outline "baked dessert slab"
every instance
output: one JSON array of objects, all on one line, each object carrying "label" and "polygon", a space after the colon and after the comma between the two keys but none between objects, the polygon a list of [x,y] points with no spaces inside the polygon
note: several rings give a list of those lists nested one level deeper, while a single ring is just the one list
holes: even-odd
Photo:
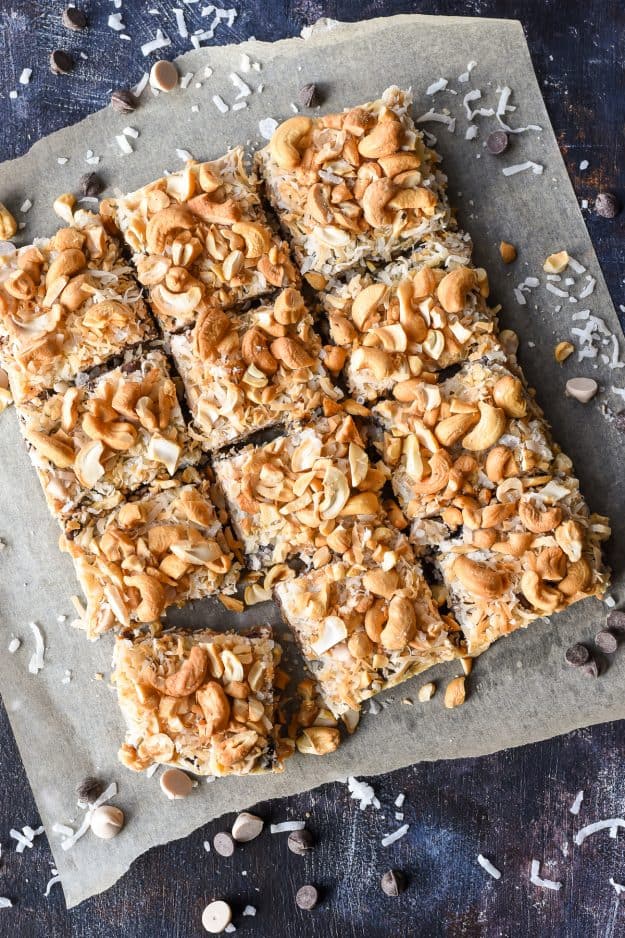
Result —
[{"label": "baked dessert slab", "polygon": [[233,526],[253,568],[283,562],[294,555],[307,562],[326,563],[331,557],[332,551],[342,552],[342,531],[357,519],[373,522],[384,514],[380,494],[388,475],[381,463],[372,464],[366,450],[366,442],[354,419],[349,414],[339,413],[327,418],[321,418],[262,445],[250,445],[239,452],[216,460],[214,465],[217,481],[225,496]]},{"label": "baked dessert slab", "polygon": [[563,476],[571,471],[571,463],[552,440],[541,411],[518,374],[501,363],[504,354],[494,345],[492,357],[464,364],[455,375],[437,384],[433,375],[427,380],[416,380],[395,392],[412,399],[406,403],[395,400],[381,401],[372,410],[374,419],[383,429],[382,449],[385,461],[391,468],[393,489],[408,518],[442,517],[444,521],[457,519],[495,499],[506,500],[506,492],[532,488],[555,476]]},{"label": "baked dessert slab", "polygon": [[87,607],[82,624],[91,639],[107,631],[133,628],[156,621],[169,607],[224,592],[233,592],[236,584],[237,567],[209,496],[210,483],[196,469],[184,469],[175,479],[156,483],[145,493],[136,494],[112,511],[93,517],[81,530],[61,538],[61,547],[72,557],[76,573],[87,600]]},{"label": "baked dessert slab", "polygon": [[454,659],[465,654],[461,632],[453,619],[441,616],[407,539],[388,526],[357,524],[346,533],[343,557],[304,575],[276,583],[275,594],[286,622],[295,634],[307,664],[319,684],[324,701],[334,715],[344,717],[351,711],[358,711],[363,701],[440,662]]},{"label": "baked dessert slab", "polygon": [[452,224],[445,192],[446,176],[438,169],[439,156],[425,145],[422,133],[417,130],[409,113],[412,100],[411,93],[390,86],[379,100],[338,113],[312,117],[298,114],[277,126],[268,145],[257,153],[255,159],[265,183],[266,194],[290,239],[299,266],[316,289],[327,277],[360,265],[385,263],[397,254],[408,251],[433,232]]},{"label": "baked dessert slab", "polygon": [[242,440],[251,434],[279,423],[296,420],[320,407],[325,399],[337,400],[343,395],[331,382],[322,361],[324,353],[301,294],[293,288],[286,288],[270,304],[259,306],[240,314],[217,309],[205,310],[191,331],[171,336],[171,351],[183,381],[198,438],[209,452]]},{"label": "baked dessert slab", "polygon": [[155,325],[142,298],[142,290],[122,252],[121,242],[107,231],[100,216],[79,209],[74,213],[72,225],[59,229],[51,239],[38,239],[31,245],[0,255],[0,360],[8,374],[15,402],[25,402],[63,382],[72,382],[78,374],[103,364],[132,346],[156,337]]},{"label": "baked dessert slab", "polygon": [[127,725],[126,741],[119,751],[120,762],[139,772],[156,763],[175,766],[201,776],[243,775],[282,770],[276,748],[277,727],[275,721],[274,675],[281,656],[280,646],[273,640],[270,626],[262,626],[245,633],[217,633],[206,629],[195,631],[169,631],[156,637],[144,636],[134,640],[118,638],[115,645],[113,682],[116,686],[119,704]]},{"label": "baked dessert slab", "polygon": [[610,535],[609,521],[605,517],[590,513],[574,476],[564,476],[545,483],[508,491],[501,501],[494,499],[485,507],[472,510],[470,525],[465,522],[439,542],[435,560],[447,589],[448,601],[463,631],[470,656],[480,654],[496,639],[530,623],[538,618],[548,616],[590,596],[601,598],[609,584],[609,573],[603,563],[601,545]]},{"label": "baked dessert slab", "polygon": [[129,494],[156,481],[172,478],[179,469],[198,461],[203,451],[188,436],[166,359],[161,351],[134,350],[123,364],[80,385],[68,384],[65,388],[17,405],[20,426],[27,443],[31,460],[39,476],[50,510],[69,532],[84,525],[90,517],[113,509]]},{"label": "baked dessert slab", "polygon": [[243,147],[235,147],[218,160],[202,163],[189,162],[183,170],[158,179],[118,200],[109,200],[107,205],[132,252],[139,281],[148,288],[151,305],[164,331],[177,331],[193,324],[199,313],[210,307],[228,309],[298,282],[298,274],[291,261],[288,246],[270,227],[261,203],[257,181],[245,172]]},{"label": "baked dessert slab", "polygon": [[486,271],[469,266],[469,260],[457,253],[449,267],[444,264],[444,253],[431,252],[428,244],[425,249],[375,272],[356,273],[345,283],[334,282],[321,295],[322,306],[328,318],[331,339],[347,353],[344,371],[350,392],[358,401],[373,401],[392,392],[397,385],[401,395],[402,385],[426,372],[436,372],[472,357],[479,358],[491,343],[496,321],[486,302],[489,290]]}]

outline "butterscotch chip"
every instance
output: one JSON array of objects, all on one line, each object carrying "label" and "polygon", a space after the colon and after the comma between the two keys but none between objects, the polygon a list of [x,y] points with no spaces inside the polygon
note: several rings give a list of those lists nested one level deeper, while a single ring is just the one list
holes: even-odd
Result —
[{"label": "butterscotch chip", "polygon": [[93,833],[100,839],[108,840],[117,836],[120,832],[124,825],[124,814],[122,810],[116,806],[105,804],[95,809],[91,817],[90,825]]},{"label": "butterscotch chip", "polygon": [[162,773],[159,780],[161,789],[168,799],[173,800],[184,799],[190,794],[193,788],[193,781],[186,773],[176,768],[169,768]]},{"label": "butterscotch chip", "polygon": [[221,934],[231,922],[232,918],[232,914],[230,906],[224,900],[215,900],[206,906],[202,914],[202,924],[204,929],[211,934]]},{"label": "butterscotch chip", "polygon": [[150,85],[158,90],[165,92],[170,92],[177,86],[179,78],[178,72],[174,63],[166,60],[158,60],[153,65],[150,71],[149,79]]},{"label": "butterscotch chip", "polygon": [[451,709],[455,708],[461,705],[465,702],[465,680],[464,675],[451,680],[445,689],[444,702],[446,708]]},{"label": "butterscotch chip", "polygon": [[499,247],[500,255],[504,263],[509,264],[514,262],[517,257],[517,251],[514,245],[505,241],[501,241]]}]

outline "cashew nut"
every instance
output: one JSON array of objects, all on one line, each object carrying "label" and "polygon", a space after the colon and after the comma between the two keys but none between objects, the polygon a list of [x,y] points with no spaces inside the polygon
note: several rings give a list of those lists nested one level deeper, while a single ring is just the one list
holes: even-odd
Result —
[{"label": "cashew nut", "polygon": [[274,302],[273,314],[276,321],[282,325],[293,325],[300,321],[305,312],[304,299],[299,291],[291,287],[286,287],[276,298]]},{"label": "cashew nut", "polygon": [[188,209],[205,223],[230,226],[240,218],[240,209],[238,204],[234,199],[230,198],[222,202],[213,201],[206,192],[191,199],[187,204]]},{"label": "cashew nut", "polygon": [[393,211],[388,209],[387,205],[397,190],[395,183],[390,179],[384,177],[371,182],[367,187],[362,197],[362,206],[365,219],[370,226],[374,228],[383,227],[392,224],[394,215]]},{"label": "cashew nut", "polygon": [[209,737],[225,731],[229,723],[231,710],[228,698],[221,685],[215,681],[209,681],[206,685],[196,691],[196,699],[201,709],[207,725],[206,730]]},{"label": "cashew nut", "polygon": [[162,254],[168,241],[172,240],[174,234],[181,230],[192,230],[195,226],[196,222],[188,208],[182,205],[171,205],[154,214],[147,223],[146,232],[146,244],[148,251],[152,254]]},{"label": "cashew nut", "polygon": [[448,454],[443,450],[439,450],[431,455],[429,464],[430,472],[429,476],[419,481],[412,481],[412,487],[415,494],[426,495],[433,495],[445,488],[448,484],[451,465],[451,460]]},{"label": "cashew nut", "polygon": [[457,558],[453,566],[453,573],[470,593],[484,599],[495,599],[502,595],[507,588],[506,578],[502,573],[488,566],[463,555]]},{"label": "cashew nut", "polygon": [[555,540],[565,553],[570,561],[574,562],[580,560],[582,555],[583,535],[583,529],[578,522],[571,520],[567,520],[558,526],[555,531]]},{"label": "cashew nut", "polygon": [[388,287],[382,283],[375,283],[366,287],[354,298],[351,308],[351,318],[359,330],[363,331],[366,322],[371,313],[382,303],[388,291]]},{"label": "cashew nut", "polygon": [[296,116],[285,121],[277,127],[272,136],[269,146],[270,151],[274,159],[280,168],[284,170],[293,170],[298,166],[301,160],[301,152],[308,144],[309,135],[313,125],[312,119],[305,116]]},{"label": "cashew nut", "polygon": [[277,360],[282,362],[287,369],[294,370],[311,367],[315,364],[315,360],[298,340],[288,337],[281,337],[272,342],[270,348],[271,353]]},{"label": "cashew nut", "polygon": [[476,413],[461,413],[459,414],[454,414],[440,421],[436,426],[434,430],[434,434],[441,444],[446,447],[451,446],[467,433],[467,431],[477,423],[480,416]]},{"label": "cashew nut", "polygon": [[547,547],[540,551],[536,559],[536,570],[543,580],[556,582],[561,580],[565,577],[567,570],[567,558],[563,551],[557,546]]},{"label": "cashew nut", "polygon": [[489,480],[497,484],[510,477],[515,477],[519,475],[519,468],[515,460],[513,452],[507,447],[502,445],[497,445],[488,454],[486,461],[485,468],[486,474]]},{"label": "cashew nut", "polygon": [[437,202],[436,194],[430,189],[421,187],[401,189],[389,202],[390,207],[397,210],[410,210],[419,211],[426,215],[432,215]]},{"label": "cashew nut", "polygon": [[399,577],[398,572],[394,569],[385,571],[380,568],[376,568],[365,573],[363,577],[363,588],[377,596],[387,599],[392,598],[399,584]]},{"label": "cashew nut", "polygon": [[362,137],[358,145],[358,151],[360,155],[368,159],[376,159],[393,155],[399,150],[402,141],[403,129],[399,121],[392,120],[378,122],[371,132]]},{"label": "cashew nut", "polygon": [[332,222],[333,216],[328,200],[328,194],[329,186],[319,183],[315,183],[310,189],[307,197],[306,206],[307,213],[316,221],[322,225],[326,225]]},{"label": "cashew nut", "polygon": [[78,273],[86,266],[86,259],[82,250],[76,248],[72,248],[63,251],[52,261],[46,274],[46,288],[49,288],[56,281],[62,278],[69,278]]},{"label": "cashew nut", "polygon": [[271,234],[267,228],[262,224],[250,222],[235,222],[232,226],[232,231],[242,237],[245,242],[245,258],[258,258],[270,250],[272,243]]},{"label": "cashew nut", "polygon": [[588,589],[592,581],[592,571],[588,562],[583,556],[569,565],[565,576],[558,584],[558,590],[568,598],[572,597],[579,593],[584,592]]},{"label": "cashew nut", "polygon": [[0,203],[0,240],[9,240],[14,237],[17,231],[17,223],[13,215],[9,211],[3,203]]},{"label": "cashew nut", "polygon": [[193,332],[193,340],[194,350],[202,361],[211,360],[215,355],[217,345],[231,329],[231,323],[226,313],[217,308],[210,308],[205,310],[200,314]]},{"label": "cashew nut", "polygon": [[465,267],[459,267],[446,274],[438,285],[437,294],[438,300],[445,311],[449,313],[458,313],[464,310],[469,292],[477,286],[477,279],[475,270]]},{"label": "cashew nut", "polygon": [[560,523],[562,516],[562,510],[557,505],[542,511],[539,507],[527,501],[519,503],[518,509],[519,517],[524,527],[535,534],[547,533],[553,531]]},{"label": "cashew nut", "polygon": [[557,589],[545,585],[538,573],[531,571],[525,571],[521,578],[521,589],[523,594],[530,604],[536,609],[549,613],[554,612],[562,602],[562,596]]},{"label": "cashew nut", "polygon": [[138,589],[141,601],[135,610],[135,614],[138,621],[147,623],[152,622],[159,618],[165,605],[165,591],[163,585],[155,577],[148,574],[138,574],[125,578],[125,584],[129,587]]},{"label": "cashew nut", "polygon": [[480,414],[479,421],[472,431],[463,438],[462,443],[463,447],[471,451],[480,451],[488,449],[497,442],[506,429],[507,421],[504,411],[481,400],[478,404]]},{"label": "cashew nut", "polygon": [[508,417],[519,418],[526,416],[527,411],[527,401],[521,381],[517,378],[511,375],[507,375],[500,378],[493,387],[493,398],[496,404],[504,410]]},{"label": "cashew nut", "polygon": [[178,698],[187,696],[198,690],[203,683],[208,670],[209,658],[206,649],[200,646],[193,646],[190,651],[189,656],[183,663],[179,670],[165,678],[158,676],[151,670],[147,672],[147,677],[151,685],[163,695]]},{"label": "cashew nut", "polygon": [[387,156],[383,156],[377,160],[388,178],[393,178],[401,173],[419,169],[421,164],[421,160],[416,154],[407,152],[400,152]]},{"label": "cashew nut", "polygon": [[387,623],[380,635],[380,641],[383,647],[389,650],[402,651],[414,637],[416,633],[417,618],[414,604],[405,596],[393,596],[389,603]]}]

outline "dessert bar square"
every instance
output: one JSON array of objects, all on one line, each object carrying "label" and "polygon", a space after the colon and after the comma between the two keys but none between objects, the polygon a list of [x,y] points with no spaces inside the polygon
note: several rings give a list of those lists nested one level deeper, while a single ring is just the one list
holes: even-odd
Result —
[{"label": "dessert bar square", "polygon": [[391,467],[393,489],[408,518],[423,518],[441,515],[443,520],[456,519],[495,498],[506,501],[506,494],[539,484],[546,476],[567,474],[571,463],[552,440],[542,413],[519,376],[494,358],[467,363],[453,376],[437,384],[430,381],[413,381],[410,387],[411,402],[384,401],[375,405],[372,416],[385,429],[381,446],[386,464]]},{"label": "dessert bar square", "polygon": [[395,390],[401,398],[411,381],[425,372],[436,372],[470,358],[480,357],[491,343],[496,320],[486,303],[488,280],[485,271],[464,265],[447,269],[443,266],[433,266],[437,257],[421,260],[418,252],[411,257],[392,264],[374,273],[357,273],[346,283],[333,282],[321,295],[321,301],[328,318],[331,338],[345,353],[345,376],[351,393],[359,401],[373,401]]},{"label": "dessert bar square", "polygon": [[283,770],[276,751],[277,727],[275,721],[274,675],[281,656],[280,646],[272,639],[271,627],[263,626],[245,633],[216,633],[209,630],[165,632],[157,637],[140,637],[134,640],[118,638],[115,645],[113,682],[116,686],[119,704],[127,725],[126,741],[119,751],[120,761],[138,772],[156,763],[175,766],[201,776],[226,776]]},{"label": "dessert bar square", "polygon": [[610,535],[609,520],[604,517],[590,513],[574,477],[554,478],[542,485],[509,491],[501,503],[494,499],[482,509],[473,509],[470,527],[465,523],[439,542],[435,560],[447,589],[448,601],[463,631],[470,655],[479,655],[496,639],[528,624],[538,618],[548,616],[590,596],[602,597],[609,583],[609,572],[603,564],[601,545]]},{"label": "dessert bar square", "polygon": [[160,351],[149,351],[136,356],[134,350],[123,365],[101,374],[80,385],[70,384],[64,389],[17,405],[17,412],[32,462],[39,475],[50,509],[68,532],[84,525],[90,516],[108,511],[121,503],[126,495],[154,482],[172,477],[179,469],[198,461],[203,451],[188,436],[166,359]]},{"label": "dessert bar square", "polygon": [[155,337],[156,330],[142,297],[142,290],[122,252],[121,243],[106,230],[100,216],[80,210],[74,213],[72,226],[62,228],[50,239],[38,239],[34,244],[0,255],[0,361],[8,372],[13,396],[17,402],[24,402],[62,382],[72,382],[78,374],[105,363],[131,346]]},{"label": "dessert bar square", "polygon": [[132,628],[157,621],[168,607],[224,592],[235,591],[237,567],[209,497],[209,482],[193,469],[186,469],[175,479],[156,484],[144,494],[137,495],[110,512],[93,517],[83,529],[61,539],[61,546],[72,557],[77,575],[87,600],[86,612],[82,623],[91,639],[110,629]]},{"label": "dessert bar square", "polygon": [[452,618],[440,615],[407,539],[391,528],[359,525],[352,529],[342,558],[299,577],[276,583],[275,594],[287,622],[297,638],[308,666],[319,683],[325,703],[336,716],[344,716],[350,711],[359,710],[361,702],[440,662],[454,659],[466,653],[459,628]]},{"label": "dessert bar square", "polygon": [[422,133],[416,129],[409,112],[412,101],[410,93],[392,86],[376,101],[333,114],[314,116],[296,115],[277,126],[268,145],[255,156],[265,183],[267,195],[292,243],[296,258],[313,287],[323,286],[325,278],[359,265],[386,262],[399,253],[408,251],[435,231],[448,227],[451,220],[445,193],[446,178],[438,168],[439,156],[425,145]]},{"label": "dessert bar square", "polygon": [[217,480],[225,496],[233,526],[252,565],[256,567],[285,561],[288,557],[297,556],[308,561],[327,562],[333,549],[341,553],[343,531],[357,519],[374,520],[384,514],[379,494],[389,474],[381,463],[371,464],[362,434],[351,416],[341,413],[300,428],[265,444],[247,447],[238,453],[217,460],[214,465]]},{"label": "dessert bar square", "polygon": [[288,245],[271,229],[261,204],[256,179],[247,175],[243,162],[243,148],[235,147],[220,159],[204,163],[188,163],[185,169],[161,178],[118,200],[109,200],[108,206],[133,253],[139,280],[148,287],[151,305],[163,329],[172,332],[192,325],[199,313],[209,307],[230,308],[298,282],[298,275],[290,259]]},{"label": "dessert bar square", "polygon": [[301,295],[296,289],[288,288],[281,292],[272,304],[261,306],[239,315],[214,309],[204,311],[191,331],[171,337],[171,351],[183,380],[187,398],[197,433],[207,450],[213,450],[244,439],[256,431],[287,421],[295,420],[321,406],[325,398],[336,400],[343,395],[332,384],[321,361],[324,354]]}]

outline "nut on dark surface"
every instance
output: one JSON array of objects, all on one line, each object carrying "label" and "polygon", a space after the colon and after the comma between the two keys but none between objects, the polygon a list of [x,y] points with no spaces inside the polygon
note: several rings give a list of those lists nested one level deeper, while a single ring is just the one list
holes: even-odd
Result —
[{"label": "nut on dark surface", "polygon": [[104,783],[100,780],[94,777],[86,777],[76,788],[76,793],[80,801],[89,804],[94,803],[104,790]]},{"label": "nut on dark surface", "polygon": [[129,113],[134,111],[138,105],[138,101],[134,94],[129,89],[119,89],[112,92],[110,101],[113,109],[120,113]]},{"label": "nut on dark surface", "polygon": [[609,192],[603,192],[598,194],[595,200],[595,213],[601,217],[610,219],[615,217],[620,211],[620,204],[616,194]]},{"label": "nut on dark surface", "polygon": [[64,10],[62,17],[62,23],[67,28],[76,31],[81,31],[87,27],[87,18],[83,10],[71,5]]},{"label": "nut on dark surface", "polygon": [[390,897],[396,897],[405,890],[406,883],[404,874],[398,870],[390,869],[382,877],[380,882],[383,893]]},{"label": "nut on dark surface", "polygon": [[486,140],[486,147],[489,153],[493,155],[500,155],[508,148],[509,142],[508,134],[502,130],[498,130],[490,133]]},{"label": "nut on dark surface", "polygon": [[73,57],[68,53],[62,50],[54,50],[50,55],[49,62],[51,71],[55,74],[60,75],[65,75],[72,71],[75,63]]},{"label": "nut on dark surface", "polygon": [[287,843],[289,850],[295,854],[301,856],[306,855],[313,847],[314,842],[311,833],[306,829],[290,832]]},{"label": "nut on dark surface", "polygon": [[317,87],[314,83],[308,83],[300,88],[298,95],[299,100],[302,106],[306,108],[311,108],[317,106],[320,102],[320,96]]},{"label": "nut on dark surface", "polygon": [[97,197],[102,192],[104,185],[101,179],[94,171],[81,176],[79,183],[80,192],[85,196],[90,197]]}]

